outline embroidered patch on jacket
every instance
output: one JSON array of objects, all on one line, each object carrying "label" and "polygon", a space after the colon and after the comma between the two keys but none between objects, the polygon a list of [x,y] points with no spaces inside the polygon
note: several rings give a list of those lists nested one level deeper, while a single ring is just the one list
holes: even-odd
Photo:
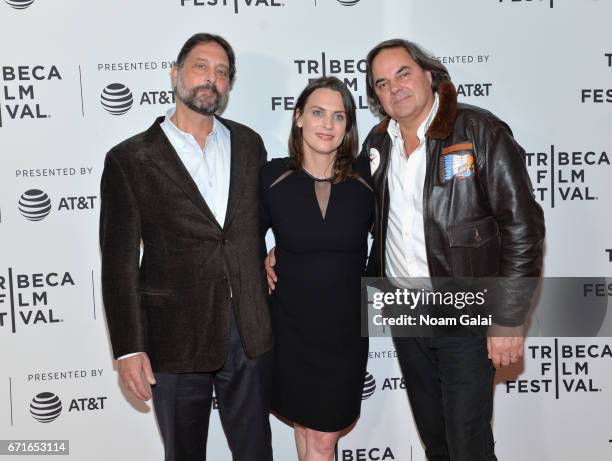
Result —
[{"label": "embroidered patch on jacket", "polygon": [[473,149],[472,143],[465,143],[449,146],[443,149],[440,159],[440,180],[443,182],[448,181],[455,177],[460,179],[469,177],[473,175],[475,171],[475,159],[471,149]]}]

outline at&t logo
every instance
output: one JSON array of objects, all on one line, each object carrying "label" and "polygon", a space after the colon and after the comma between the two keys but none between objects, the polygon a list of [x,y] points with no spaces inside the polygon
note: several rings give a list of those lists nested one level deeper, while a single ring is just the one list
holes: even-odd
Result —
[{"label": "at&t logo", "polygon": [[58,396],[49,392],[44,392],[36,395],[32,400],[30,404],[30,413],[34,419],[42,423],[48,423],[57,419],[60,415],[62,411],[62,402]]},{"label": "at&t logo", "polygon": [[68,412],[76,411],[77,412],[93,411],[100,410],[104,410],[104,403],[108,397],[104,396],[105,397],[92,397],[78,398],[72,399],[71,403],[69,407]]},{"label": "at&t logo", "polygon": [[[134,104],[134,95],[130,89],[125,85],[121,83],[112,83],[105,87],[102,92],[100,101],[103,108],[111,115],[122,115],[128,112]],[[146,105],[153,105],[162,104],[166,105],[175,103],[175,98],[174,91],[170,90],[159,90],[155,91],[143,91],[136,103],[141,106]],[[139,93],[135,93],[137,98]]]},{"label": "at&t logo", "polygon": [[133,104],[133,96],[131,90],[126,85],[119,83],[113,83],[106,86],[101,93],[101,103],[104,109],[109,113],[113,115],[122,115],[129,111]]},{"label": "at&t logo", "polygon": [[365,376],[364,384],[362,392],[362,400],[366,400],[373,395],[376,389],[376,381],[373,375],[366,371]]},{"label": "at&t logo", "polygon": [[[405,390],[406,386],[405,379],[401,377],[390,377],[383,380],[380,389],[381,391],[385,391],[389,390],[394,391],[401,390]],[[362,393],[362,400],[365,400],[371,397],[375,392],[377,388],[377,384],[375,379],[373,375],[366,371],[365,378]]]},{"label": "at&t logo", "polygon": [[[36,395],[32,400],[30,404],[30,412],[33,418],[42,423],[49,423],[54,421],[59,417],[62,412],[62,402],[58,396],[50,392],[44,392]],[[104,410],[106,400],[109,398],[105,396],[98,396],[96,397],[91,397],[73,398],[70,403],[67,413],[75,412],[80,413]]]},{"label": "at&t logo", "polygon": [[[22,194],[18,202],[18,208],[21,214],[29,221],[41,221],[49,215],[52,209],[52,202],[50,197],[43,191],[39,189],[30,189]],[[90,196],[75,196],[61,197],[57,209],[59,211],[73,211],[94,210],[97,196],[94,195]]]},{"label": "at&t logo", "polygon": [[19,9],[19,10],[28,8],[30,6],[34,3],[34,0],[5,0],[6,3],[11,7],[15,9]]},{"label": "at&t logo", "polygon": [[44,192],[38,189],[30,189],[22,194],[19,200],[18,205],[19,210],[26,219],[32,221],[40,221],[50,214],[52,205],[49,196]]}]

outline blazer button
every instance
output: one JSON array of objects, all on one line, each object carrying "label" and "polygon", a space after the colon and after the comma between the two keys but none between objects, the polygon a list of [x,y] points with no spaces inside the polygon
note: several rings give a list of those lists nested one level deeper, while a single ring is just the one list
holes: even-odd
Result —
[{"label": "blazer button", "polygon": [[223,239],[222,241],[222,245],[227,245],[229,242],[229,240],[227,239]]}]

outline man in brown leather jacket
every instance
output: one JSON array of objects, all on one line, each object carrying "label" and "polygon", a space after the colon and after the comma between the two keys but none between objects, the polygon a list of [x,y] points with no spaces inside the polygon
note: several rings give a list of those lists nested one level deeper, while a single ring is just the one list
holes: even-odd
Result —
[{"label": "man in brown leather jacket", "polygon": [[[378,44],[368,55],[367,89],[371,104],[385,119],[370,132],[364,143],[360,159],[369,161],[376,197],[377,219],[368,271],[370,276],[397,278],[406,277],[532,277],[539,277],[542,263],[544,224],[542,208],[535,202],[523,157],[524,151],[514,139],[508,126],[488,111],[458,102],[447,68],[415,44],[405,40],[395,39]],[[496,306],[495,320],[502,335],[485,337],[476,335],[468,336],[393,337],[415,420],[429,460],[473,461],[478,460],[495,460],[491,420],[493,404],[493,382],[495,369],[517,362],[523,354],[524,340],[520,326],[524,321],[527,306],[509,296]]]}]

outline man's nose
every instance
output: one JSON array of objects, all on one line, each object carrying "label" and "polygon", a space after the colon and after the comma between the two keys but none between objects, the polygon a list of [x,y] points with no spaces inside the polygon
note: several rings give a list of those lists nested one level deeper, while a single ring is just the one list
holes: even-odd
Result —
[{"label": "man's nose", "polygon": [[205,74],[205,78],[206,82],[211,83],[215,83],[216,81],[216,73],[214,68],[208,67]]},{"label": "man's nose", "polygon": [[400,89],[400,85],[394,80],[392,80],[389,82],[389,86],[390,92],[394,94],[395,93]]}]

